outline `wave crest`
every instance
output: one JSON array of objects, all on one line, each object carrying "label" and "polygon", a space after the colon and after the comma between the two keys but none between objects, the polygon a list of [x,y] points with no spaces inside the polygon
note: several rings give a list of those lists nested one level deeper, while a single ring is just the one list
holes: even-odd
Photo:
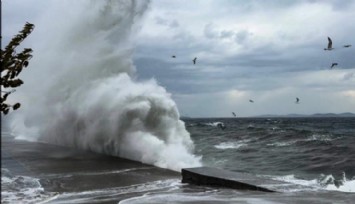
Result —
[{"label": "wave crest", "polygon": [[[47,18],[40,27],[51,27],[53,19],[64,22],[56,24],[55,32],[49,33],[45,30],[39,29],[38,35],[42,35],[43,45],[36,48],[35,59],[30,69],[35,69],[27,77],[29,92],[22,93],[22,101],[26,104],[23,111],[15,119],[15,128],[22,137],[26,137],[26,130],[32,131],[27,136],[33,140],[33,137],[52,143],[119,156],[170,169],[177,170],[186,167],[200,166],[200,158],[193,154],[194,145],[183,123],[179,118],[177,107],[170,94],[153,80],[138,83],[134,78],[135,69],[132,59],[133,50],[131,33],[137,26],[137,22],[148,6],[147,2],[121,0],[117,1],[75,1],[69,8],[57,6],[50,7]],[[24,127],[18,124],[21,118],[24,122]],[[43,80],[38,80],[38,76],[43,76]]]}]

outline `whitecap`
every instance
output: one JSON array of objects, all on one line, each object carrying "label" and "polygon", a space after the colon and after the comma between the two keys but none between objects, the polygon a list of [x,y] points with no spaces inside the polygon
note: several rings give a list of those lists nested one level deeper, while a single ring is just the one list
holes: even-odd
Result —
[{"label": "whitecap", "polygon": [[270,143],[266,145],[268,146],[272,146],[279,147],[290,146],[297,142],[298,141],[291,141],[287,142],[280,142]]},{"label": "whitecap", "polygon": [[1,203],[21,203],[25,204],[34,203],[39,203],[45,201],[54,197],[58,193],[50,192],[46,192],[40,184],[39,179],[27,176],[14,176],[8,169],[2,168],[1,171],[2,176],[1,177]]},{"label": "whitecap", "polygon": [[243,141],[231,142],[223,142],[219,144],[214,146],[215,148],[224,150],[225,149],[238,149],[244,147],[248,146],[247,145],[245,140],[241,140]]},{"label": "whitecap", "polygon": [[338,180],[334,178],[334,177],[332,174],[328,175],[321,175],[321,177],[319,180],[319,184],[324,188],[327,190],[337,191],[346,192],[350,192],[354,193],[355,191],[355,178],[348,180],[350,179],[347,179],[345,174],[344,172],[342,178]]},{"label": "whitecap", "polygon": [[321,175],[321,178],[308,180],[300,178],[295,177],[295,175],[291,174],[292,175],[278,176],[264,176],[274,180],[281,181],[298,185],[299,188],[295,189],[291,189],[290,191],[314,191],[327,190],[332,191],[351,192],[355,192],[355,179],[351,179],[351,180],[346,179],[345,173],[344,172],[343,177],[341,180],[337,180],[332,176],[334,175]]},{"label": "whitecap", "polygon": [[318,141],[329,142],[333,140],[335,140],[330,136],[332,135],[326,134],[312,134],[311,136],[304,140],[305,141]]}]

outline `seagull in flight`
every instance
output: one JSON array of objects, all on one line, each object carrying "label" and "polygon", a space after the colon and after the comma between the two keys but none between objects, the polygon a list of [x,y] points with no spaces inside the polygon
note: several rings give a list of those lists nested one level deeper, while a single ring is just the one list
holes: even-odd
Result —
[{"label": "seagull in flight", "polygon": [[236,115],[233,111],[232,113],[235,118],[236,116]]},{"label": "seagull in flight", "polygon": [[329,68],[331,69],[335,66],[339,65],[337,64],[339,63],[332,63],[331,67]]},{"label": "seagull in flight", "polygon": [[349,44],[343,46],[344,48],[348,48],[352,46]]},{"label": "seagull in flight", "polygon": [[250,99],[249,101],[250,103],[254,103],[254,101]]},{"label": "seagull in flight", "polygon": [[299,104],[300,99],[297,97],[296,98],[296,102],[294,103]]},{"label": "seagull in flight", "polygon": [[174,55],[172,55],[172,58],[176,58],[176,56]]},{"label": "seagull in flight", "polygon": [[332,46],[332,41],[330,37],[328,37],[328,47],[323,49],[325,50],[329,50],[329,51],[334,49]]},{"label": "seagull in flight", "polygon": [[194,65],[195,64],[196,64],[197,57],[196,57],[192,60]]}]

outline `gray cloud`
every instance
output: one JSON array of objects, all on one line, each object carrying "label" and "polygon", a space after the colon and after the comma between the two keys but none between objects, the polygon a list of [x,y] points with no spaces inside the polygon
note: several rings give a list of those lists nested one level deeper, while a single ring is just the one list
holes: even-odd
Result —
[{"label": "gray cloud", "polygon": [[241,30],[243,31],[239,31],[235,36],[235,41],[239,44],[243,44],[248,38],[248,37],[252,35],[252,33],[251,33],[246,30]]},{"label": "gray cloud", "polygon": [[215,26],[211,23],[207,24],[206,24],[204,28],[204,34],[206,38],[211,38],[209,39],[217,38],[219,35],[218,31],[215,30]]},{"label": "gray cloud", "polygon": [[204,26],[204,36],[209,39],[221,39],[219,40],[228,39],[232,39],[236,43],[241,45],[246,43],[246,42],[253,34],[247,30],[244,29],[236,31],[225,29],[219,29],[216,25],[212,23],[209,23]]},{"label": "gray cloud", "polygon": [[220,34],[220,37],[223,38],[230,38],[234,36],[236,34],[232,31],[228,30],[222,30]]},{"label": "gray cloud", "polygon": [[[355,1],[319,0],[301,0],[297,1],[271,0],[231,1],[227,0],[182,2],[177,0],[168,2],[153,0],[150,11],[145,15],[145,21],[140,33],[137,33],[134,63],[137,69],[137,80],[143,80],[154,78],[174,96],[182,112],[188,112],[190,116],[206,114],[212,116],[224,113],[228,116],[236,103],[244,110],[241,114],[245,116],[266,113],[276,113],[280,104],[274,104],[275,99],[285,103],[298,95],[310,105],[297,111],[294,106],[285,106],[284,112],[291,111],[301,113],[311,113],[315,111],[354,111],[355,97],[351,97],[355,88],[355,40],[355,24],[350,20],[355,18]],[[45,1],[34,0],[3,1],[4,24],[3,29],[4,39],[11,37],[22,27],[24,22],[29,21],[36,24],[39,15],[45,11]],[[253,110],[248,105],[246,97],[254,97],[266,106]],[[335,49],[331,51],[323,51],[327,43],[327,36],[332,37]],[[330,71],[330,66],[334,61],[340,65]],[[234,90],[238,94],[233,100],[228,98]],[[196,66],[191,64],[194,57],[198,58]],[[320,99],[326,102],[321,106],[316,106]],[[353,44],[351,48],[341,48],[345,44]],[[333,97],[332,101],[326,101],[327,97]],[[205,100],[209,100],[209,103],[200,104]],[[333,105],[337,100],[338,106]],[[219,113],[212,111],[217,109]],[[175,59],[170,57],[176,55]]]},{"label": "gray cloud", "polygon": [[349,9],[349,5],[350,7],[353,3],[353,1],[346,1],[330,0],[308,0],[307,2],[315,4],[314,3],[322,4],[320,3],[327,4],[331,5],[334,10],[344,10]]},{"label": "gray cloud", "polygon": [[179,27],[179,24],[177,20],[176,19],[172,20],[165,19],[161,17],[157,16],[156,18],[155,16],[155,22],[160,25],[166,26],[170,28],[175,28]]},{"label": "gray cloud", "polygon": [[355,74],[353,73],[348,73],[344,74],[344,77],[343,78],[345,81],[355,78]]}]

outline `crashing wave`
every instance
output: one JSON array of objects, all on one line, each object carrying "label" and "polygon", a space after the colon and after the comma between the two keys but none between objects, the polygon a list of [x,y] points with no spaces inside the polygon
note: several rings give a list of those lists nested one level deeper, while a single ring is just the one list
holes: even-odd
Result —
[{"label": "crashing wave", "polygon": [[148,1],[129,1],[121,0],[93,1],[80,0],[72,2],[55,2],[41,22],[36,25],[36,30],[31,37],[37,38],[39,43],[34,45],[35,55],[29,67],[30,71],[24,77],[25,85],[17,95],[23,103],[23,108],[16,115],[13,125],[15,134],[30,140],[36,139],[51,143],[73,147],[127,158],[169,169],[178,170],[185,167],[201,166],[200,157],[194,155],[194,145],[179,115],[178,109],[170,94],[154,80],[139,82],[135,79],[135,69],[132,58],[134,38],[132,36],[139,27],[139,20],[148,7]]}]

